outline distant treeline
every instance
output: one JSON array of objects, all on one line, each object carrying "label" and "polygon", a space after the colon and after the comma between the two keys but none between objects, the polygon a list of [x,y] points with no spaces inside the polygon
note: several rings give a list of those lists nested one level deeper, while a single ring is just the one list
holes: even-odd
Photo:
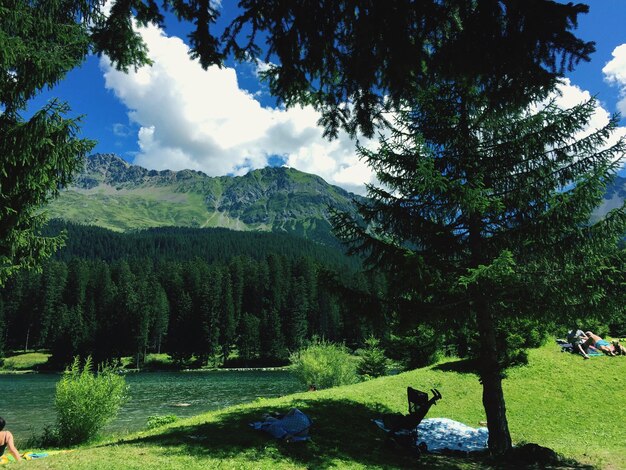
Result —
[{"label": "distant treeline", "polygon": [[54,364],[63,365],[75,355],[92,354],[98,361],[133,355],[140,363],[147,352],[166,352],[182,365],[193,357],[199,364],[228,360],[235,352],[242,363],[276,363],[285,360],[288,354],[315,336],[357,345],[374,331],[380,334],[385,328],[383,306],[376,300],[385,289],[384,280],[362,274],[341,252],[286,235],[232,232],[227,230],[157,229],[129,234],[118,234],[98,228],[69,225],[67,247],[45,265],[41,273],[21,272],[0,291],[0,350],[45,348],[52,350]]},{"label": "distant treeline", "polygon": [[235,256],[246,256],[258,260],[266,258],[269,254],[280,254],[289,258],[308,257],[323,261],[325,265],[338,267],[343,266],[356,270],[360,268],[359,258],[345,256],[338,243],[333,246],[324,245],[296,236],[285,233],[273,232],[236,231],[223,228],[205,228],[167,227],[146,229],[133,232],[120,233],[94,226],[75,224],[58,220],[51,220],[44,231],[49,235],[56,235],[64,231],[67,235],[66,246],[55,254],[55,259],[67,262],[75,258],[104,260],[108,262],[122,259],[145,258],[156,260],[173,259],[181,261],[199,258],[211,263],[217,261],[226,262]]}]

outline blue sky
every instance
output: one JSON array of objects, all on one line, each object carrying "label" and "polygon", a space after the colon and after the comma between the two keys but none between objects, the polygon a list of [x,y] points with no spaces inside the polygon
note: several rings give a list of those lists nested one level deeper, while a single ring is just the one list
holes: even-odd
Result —
[{"label": "blue sky", "polygon": [[[31,106],[38,107],[53,97],[68,101],[74,115],[82,115],[83,136],[98,140],[94,152],[116,153],[128,161],[152,169],[197,169],[210,175],[239,174],[270,164],[286,164],[300,170],[318,174],[330,182],[352,191],[362,192],[363,184],[372,181],[371,171],[354,155],[354,143],[344,134],[332,142],[325,141],[316,125],[317,115],[311,108],[286,110],[278,107],[257,79],[257,65],[246,64],[204,71],[187,57],[187,47],[184,41],[188,27],[173,20],[168,22],[165,33],[153,26],[142,32],[155,62],[154,66],[125,75],[112,69],[105,58],[89,57],[82,67],[69,73],[66,79],[34,100]],[[590,13],[581,17],[577,34],[584,39],[595,41],[597,50],[589,63],[579,64],[576,70],[568,75],[569,82],[563,89],[563,104],[573,104],[591,94],[597,96],[601,106],[596,121],[600,125],[607,115],[619,111],[626,116],[626,11],[626,0],[588,0]],[[232,1],[225,0],[221,3],[225,16]],[[626,118],[622,118],[621,123],[626,133]]]}]

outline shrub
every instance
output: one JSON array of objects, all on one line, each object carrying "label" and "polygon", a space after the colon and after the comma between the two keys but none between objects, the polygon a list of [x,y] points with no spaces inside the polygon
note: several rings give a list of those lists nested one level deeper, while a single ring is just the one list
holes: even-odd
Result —
[{"label": "shrub", "polygon": [[370,337],[365,342],[365,348],[361,349],[359,354],[360,358],[357,368],[357,373],[365,378],[373,378],[383,376],[387,374],[388,360],[383,350],[380,346],[380,341],[374,337]]},{"label": "shrub", "polygon": [[152,429],[168,424],[178,421],[179,417],[175,415],[160,415],[158,416],[149,416],[147,420],[147,429]]},{"label": "shrub", "polygon": [[94,438],[101,429],[117,415],[120,407],[126,400],[128,390],[124,377],[115,373],[112,367],[106,365],[100,366],[97,373],[92,372],[93,366],[91,357],[87,358],[81,370],[80,360],[77,356],[70,367],[66,369],[56,388],[55,409],[58,416],[54,430],[54,434],[60,445],[74,445],[86,442]]},{"label": "shrub", "polygon": [[343,345],[335,344],[322,340],[318,340],[290,356],[291,368],[296,377],[305,385],[313,384],[318,388],[327,388],[335,386],[351,384],[358,381],[356,370],[356,360]]}]

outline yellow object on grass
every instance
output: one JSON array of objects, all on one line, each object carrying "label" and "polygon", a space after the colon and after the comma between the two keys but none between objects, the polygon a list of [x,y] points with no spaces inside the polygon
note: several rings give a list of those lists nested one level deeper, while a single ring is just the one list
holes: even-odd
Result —
[{"label": "yellow object on grass", "polygon": [[[38,459],[46,457],[50,455],[63,453],[72,452],[72,450],[58,450],[60,451],[42,452],[26,452],[21,455],[22,459],[27,460],[31,460]],[[12,462],[16,461],[13,455],[4,455],[0,456],[0,465],[3,465]]]}]

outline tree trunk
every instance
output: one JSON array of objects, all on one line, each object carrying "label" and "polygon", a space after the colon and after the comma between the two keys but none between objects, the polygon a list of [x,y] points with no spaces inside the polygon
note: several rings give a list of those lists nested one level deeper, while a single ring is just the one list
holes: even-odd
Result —
[{"label": "tree trunk", "polygon": [[[509,450],[512,446],[510,434],[506,417],[506,411],[502,385],[502,369],[498,359],[498,347],[496,337],[496,326],[489,308],[487,294],[479,282],[473,284],[470,289],[471,307],[476,316],[479,339],[479,372],[483,390],[482,400],[486,415],[489,434],[488,447],[493,454],[501,454]],[[468,186],[479,193],[486,176],[480,161],[480,152],[475,151],[476,140],[470,131],[467,106],[462,94],[459,129],[466,136],[464,156],[467,160],[467,172]],[[490,261],[485,254],[485,243],[484,224],[481,213],[475,209],[471,208],[468,216],[469,245],[471,253],[471,267],[476,268]]]},{"label": "tree trunk", "polygon": [[495,454],[501,454],[511,449],[512,445],[506,414],[506,410],[502,384],[502,371],[498,362],[497,351],[496,334],[493,321],[484,303],[479,300],[476,304],[477,309],[478,327],[481,346],[479,370],[483,391],[482,400],[486,415],[489,434],[488,446],[490,451]]},{"label": "tree trunk", "polygon": [[28,352],[29,341],[30,327],[30,325],[27,330],[26,338],[25,343],[24,351],[25,353]]}]

